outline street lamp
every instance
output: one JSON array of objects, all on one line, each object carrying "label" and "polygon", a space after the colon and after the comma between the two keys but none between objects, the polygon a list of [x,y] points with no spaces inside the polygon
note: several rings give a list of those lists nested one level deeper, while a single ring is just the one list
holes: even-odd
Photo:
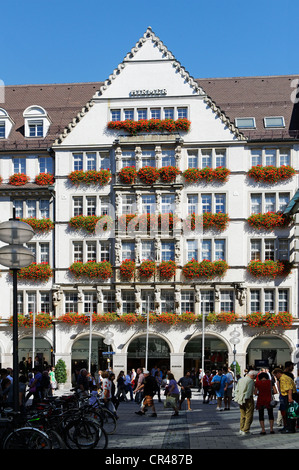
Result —
[{"label": "street lamp", "polygon": [[17,274],[18,270],[31,264],[34,259],[34,255],[31,250],[23,246],[23,243],[30,241],[34,234],[32,227],[25,223],[16,219],[15,216],[15,208],[13,214],[13,218],[0,224],[0,240],[3,242],[9,244],[0,248],[0,264],[10,268],[12,270],[13,278],[13,396],[14,410],[19,411],[19,382],[18,359],[18,324],[17,301]]},{"label": "street lamp", "polygon": [[230,334],[230,341],[234,348],[233,350],[234,360],[233,362],[234,366],[234,389],[235,391],[236,373],[236,345],[240,342],[239,335],[240,337],[240,333],[234,327],[234,329]]}]

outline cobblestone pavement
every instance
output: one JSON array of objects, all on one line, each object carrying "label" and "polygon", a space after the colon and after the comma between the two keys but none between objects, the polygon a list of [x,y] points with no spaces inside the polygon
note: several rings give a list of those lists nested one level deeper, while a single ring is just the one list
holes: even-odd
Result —
[{"label": "cobblestone pavement", "polygon": [[265,415],[266,435],[260,435],[260,428],[257,410],[255,413],[250,436],[239,436],[239,406],[233,402],[229,411],[216,411],[216,405],[202,404],[202,395],[193,389],[192,398],[192,411],[187,411],[185,402],[178,416],[172,416],[173,410],[165,409],[155,396],[155,405],[158,417],[151,417],[151,409],[143,417],[135,414],[139,409],[139,405],[132,401],[121,402],[118,411],[119,418],[116,432],[109,436],[109,449],[158,449],[162,450],[197,449],[201,450],[206,449],[222,449],[299,449],[299,430],[294,434],[281,434],[278,430],[282,428],[276,425],[277,410],[275,410],[275,434],[269,434],[269,427],[267,413]]}]

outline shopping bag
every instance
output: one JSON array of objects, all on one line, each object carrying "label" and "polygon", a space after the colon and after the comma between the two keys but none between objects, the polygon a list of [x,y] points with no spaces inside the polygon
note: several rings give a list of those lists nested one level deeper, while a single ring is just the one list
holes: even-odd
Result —
[{"label": "shopping bag", "polygon": [[167,396],[164,402],[164,407],[167,408],[175,408],[176,404],[176,398],[171,396]]},{"label": "shopping bag", "polygon": [[294,401],[295,402],[289,403],[287,410],[287,418],[290,419],[295,419],[299,418],[299,405],[298,403]]}]

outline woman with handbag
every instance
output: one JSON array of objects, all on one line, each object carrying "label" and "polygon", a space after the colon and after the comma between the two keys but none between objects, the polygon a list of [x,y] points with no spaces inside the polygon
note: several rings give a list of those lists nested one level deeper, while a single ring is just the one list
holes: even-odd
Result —
[{"label": "woman with handbag", "polygon": [[173,416],[177,416],[179,414],[178,411],[178,405],[180,393],[177,382],[176,381],[173,374],[169,372],[168,373],[168,381],[169,379],[168,386],[168,392],[167,397],[165,402],[167,406],[168,401],[174,410],[174,412]]},{"label": "woman with handbag", "polygon": [[258,379],[255,383],[255,395],[257,395],[256,409],[258,410],[259,414],[259,421],[261,426],[261,430],[260,435],[266,435],[264,419],[264,413],[265,409],[267,409],[270,427],[270,435],[275,433],[273,429],[274,421],[274,415],[273,411],[275,404],[273,398],[273,394],[277,394],[277,391],[271,380],[266,372],[262,372],[258,374]]}]

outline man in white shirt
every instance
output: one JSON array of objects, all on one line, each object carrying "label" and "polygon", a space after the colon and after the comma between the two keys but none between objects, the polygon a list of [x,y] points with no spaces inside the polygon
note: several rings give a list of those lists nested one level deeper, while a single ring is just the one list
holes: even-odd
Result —
[{"label": "man in white shirt", "polygon": [[254,411],[254,401],[253,397],[254,391],[254,381],[258,372],[251,370],[246,376],[239,379],[235,391],[235,401],[239,404],[240,408],[240,429],[239,434],[244,436],[250,434],[250,427],[252,423],[253,419]]}]

